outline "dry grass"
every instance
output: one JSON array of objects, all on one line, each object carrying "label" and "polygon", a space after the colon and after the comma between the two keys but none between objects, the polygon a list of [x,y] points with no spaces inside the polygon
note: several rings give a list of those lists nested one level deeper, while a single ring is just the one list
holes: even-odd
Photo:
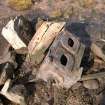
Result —
[{"label": "dry grass", "polygon": [[31,7],[32,3],[32,1],[30,0],[7,0],[8,5],[12,8],[16,10],[22,10],[29,9]]}]

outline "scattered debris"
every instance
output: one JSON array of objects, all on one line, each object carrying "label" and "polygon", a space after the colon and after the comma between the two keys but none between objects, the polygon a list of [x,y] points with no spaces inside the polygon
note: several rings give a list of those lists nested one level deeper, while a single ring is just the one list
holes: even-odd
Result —
[{"label": "scattered debris", "polygon": [[35,65],[40,64],[45,56],[45,54],[48,49],[52,43],[55,38],[56,37],[57,37],[60,32],[63,28],[65,24],[65,22],[55,22],[57,23],[51,22],[44,22],[41,26],[37,31],[34,36],[30,42],[28,46],[29,54],[29,58],[28,58],[31,62],[35,64]]},{"label": "scattered debris", "polygon": [[57,81],[57,82],[59,86],[69,88],[78,81],[80,80],[82,73],[83,68],[81,67],[80,66],[82,57],[84,53],[85,46],[76,39],[72,34],[65,31],[64,31],[60,33],[58,37],[57,37],[49,50],[49,52],[45,59],[44,63],[42,63],[42,64],[37,75],[37,78],[40,78],[46,81],[51,78],[52,80],[52,78]]},{"label": "scattered debris", "polygon": [[18,16],[20,17],[16,17],[14,20],[10,20],[6,26],[2,29],[2,33],[3,37],[7,40],[16,51],[21,54],[21,53],[23,54],[28,52],[28,50],[27,46],[31,38],[29,37],[33,37],[32,36],[34,32],[34,29],[32,33],[32,27],[30,22],[23,17],[22,16]]},{"label": "scattered debris", "polygon": [[12,43],[10,44],[14,47],[13,48],[17,50],[17,49],[26,48],[27,47],[25,43],[20,39],[14,29],[14,21],[12,20],[10,21],[9,22],[6,26],[7,27],[4,27],[2,31],[2,35],[7,39],[9,43]]},{"label": "scattered debris", "polygon": [[6,98],[15,103],[22,105],[26,105],[25,102],[24,97],[20,96],[9,91],[8,90],[10,86],[11,82],[11,80],[9,79],[5,82],[4,86],[1,91],[0,94],[4,95]]},{"label": "scattered debris", "polygon": [[[52,95],[56,95],[53,93],[55,89],[51,89],[55,87],[59,89],[62,88],[76,90],[82,86],[87,89],[89,90],[94,89],[99,89],[100,87],[98,79],[103,77],[105,76],[105,72],[98,68],[96,68],[100,70],[94,71],[95,70],[85,71],[85,70],[87,65],[91,68],[94,65],[89,66],[90,65],[89,64],[82,65],[83,59],[85,55],[85,50],[89,49],[81,42],[79,37],[75,36],[72,32],[67,30],[65,26],[66,26],[66,22],[42,21],[38,25],[38,26],[34,24],[34,27],[31,22],[22,16],[18,16],[13,19],[10,20],[5,27],[3,27],[2,31],[2,35],[5,39],[4,44],[6,48],[0,55],[0,94],[10,101],[10,102],[22,105],[28,105],[28,98],[32,97],[37,98],[37,102],[39,99],[37,92],[38,90],[37,82],[40,80],[46,83],[47,85],[50,84],[48,87],[51,93],[46,93],[42,92],[45,90],[38,89],[41,90],[41,94],[45,94],[44,95],[47,101],[47,103],[44,99],[42,103],[50,105],[48,100],[51,100],[56,97],[49,96]],[[90,47],[90,51],[93,55],[93,62],[98,64],[100,65],[104,63],[105,63],[105,56],[101,48],[97,46],[93,41]],[[69,93],[67,100],[66,100],[68,105],[72,103],[72,104],[75,103],[75,99],[73,103],[68,100],[72,98]],[[29,89],[30,85],[31,83],[31,89]],[[90,55],[87,57],[91,57]],[[28,86],[27,84],[29,84],[29,88]],[[87,101],[86,99],[86,103],[88,103]],[[90,103],[87,105],[91,105]],[[22,61],[19,60],[21,59]],[[77,93],[72,93],[75,94]],[[47,98],[50,97],[49,99]],[[85,101],[84,104],[85,105]]]}]

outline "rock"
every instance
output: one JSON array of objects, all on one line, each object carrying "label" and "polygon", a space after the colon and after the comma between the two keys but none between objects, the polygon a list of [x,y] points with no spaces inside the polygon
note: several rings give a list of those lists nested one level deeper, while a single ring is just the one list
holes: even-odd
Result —
[{"label": "rock", "polygon": [[86,80],[88,81],[83,81],[83,84],[85,88],[90,89],[98,89],[99,87],[99,81],[97,80]]},{"label": "rock", "polygon": [[14,9],[19,11],[29,9],[32,5],[32,0],[7,0],[7,2],[8,6]]}]

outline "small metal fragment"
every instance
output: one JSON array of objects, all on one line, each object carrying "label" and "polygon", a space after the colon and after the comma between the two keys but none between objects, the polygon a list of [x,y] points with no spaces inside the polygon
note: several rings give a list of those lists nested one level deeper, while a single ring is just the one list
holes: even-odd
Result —
[{"label": "small metal fragment", "polygon": [[10,86],[11,82],[11,80],[9,79],[5,82],[4,86],[0,92],[0,94],[4,96],[11,101],[17,104],[23,105],[27,105],[25,103],[24,97],[22,96],[20,96],[11,92],[8,90]]},{"label": "small metal fragment", "polygon": [[29,42],[34,34],[35,31],[34,30],[31,24],[31,22],[30,22],[22,16],[18,16],[20,17],[16,17],[13,21],[13,19],[10,20],[4,28],[3,26],[2,33],[1,31],[3,37],[7,40],[10,44],[17,52],[17,53],[24,54],[28,52],[28,50],[27,46]]},{"label": "small metal fragment", "polygon": [[81,79],[79,80],[81,81],[88,80],[95,79],[103,77],[105,77],[105,72],[98,72],[100,73],[95,73],[91,74],[83,75]]}]

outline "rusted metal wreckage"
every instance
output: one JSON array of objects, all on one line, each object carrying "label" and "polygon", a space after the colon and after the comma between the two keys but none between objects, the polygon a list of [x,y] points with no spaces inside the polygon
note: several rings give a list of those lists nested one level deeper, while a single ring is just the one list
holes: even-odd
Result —
[{"label": "rusted metal wreckage", "polygon": [[[39,28],[35,34],[32,39],[32,40],[29,42],[28,47],[18,34],[14,28],[14,24],[16,19],[12,20],[10,20],[8,24],[3,28],[2,33],[3,36],[11,45],[17,52],[20,51],[23,53],[25,49],[28,49],[28,51],[26,59],[27,62],[30,62],[37,67],[38,66],[39,66],[38,71],[36,75],[36,79],[42,79],[46,81],[49,79],[53,78],[56,81],[57,85],[64,87],[70,87],[79,80],[80,80],[82,73],[82,67],[80,67],[81,61],[85,48],[85,46],[73,35],[65,29],[65,22],[43,22],[43,23]],[[23,51],[22,51],[19,49],[23,49]],[[19,22],[21,23],[20,20]]]},{"label": "rusted metal wreckage", "polygon": [[75,37],[70,33],[64,30],[63,30],[54,41],[50,48],[46,57],[45,58],[43,63],[40,68],[38,73],[37,78],[40,78],[44,80],[49,80],[47,79],[53,78],[57,80],[55,81],[59,84],[58,85],[68,88],[72,86],[74,84],[79,80],[80,80],[82,73],[82,67],[80,67],[82,56],[83,58],[83,55],[85,47],[83,44],[78,41],[76,37]]},{"label": "rusted metal wreckage", "polygon": [[[41,79],[45,81],[47,81],[53,79],[55,82],[57,87],[62,87],[69,88],[73,85],[78,81],[80,81],[97,78],[98,76],[103,77],[105,74],[105,73],[91,74],[84,76],[82,75],[83,69],[83,67],[81,67],[81,63],[84,53],[85,49],[85,45],[80,41],[78,37],[74,36],[72,33],[68,32],[65,28],[65,22],[43,22],[43,23],[38,29],[32,39],[26,43],[25,42],[18,33],[16,29],[14,29],[14,24],[16,19],[14,20],[10,20],[8,24],[3,28],[2,32],[2,36],[8,41],[11,46],[15,49],[16,53],[22,54],[26,54],[27,55],[26,58],[25,63],[29,62],[30,65],[31,63],[34,67],[34,69],[30,68],[32,72],[35,69],[37,69],[35,76],[35,80],[37,80]],[[24,105],[25,103],[24,96],[20,96],[10,92],[8,92],[9,85],[11,81],[8,77],[4,71],[2,74],[4,77],[5,78],[0,78],[0,84],[4,84],[4,86],[1,92],[0,93],[1,94],[3,95],[11,101],[20,104],[21,102],[22,101]],[[104,60],[105,56],[102,52],[100,48],[93,43],[92,43],[91,47],[91,51],[97,56]],[[18,27],[22,26],[24,22],[23,23],[20,17],[20,20],[17,21]],[[98,50],[99,53],[98,54],[94,51]],[[25,34],[26,37],[29,36]]]},{"label": "rusted metal wreckage", "polygon": [[[79,80],[80,80],[82,73],[82,68],[80,67],[82,56],[83,58],[84,49],[85,51],[85,46],[74,36],[70,33],[64,28],[65,22],[61,22],[57,23],[53,22],[45,22],[47,23],[43,23],[41,27],[36,33],[34,37],[30,43],[29,46],[29,50],[32,62],[35,64],[37,64],[41,63],[40,67],[36,76],[37,79],[42,79],[46,81],[49,79],[53,79],[56,80],[57,85],[64,87],[70,87]],[[43,35],[42,29],[45,29],[44,33]],[[47,32],[46,30],[45,25],[46,27],[47,25]],[[46,31],[46,34],[45,32]],[[30,57],[29,58],[30,60]]]}]

